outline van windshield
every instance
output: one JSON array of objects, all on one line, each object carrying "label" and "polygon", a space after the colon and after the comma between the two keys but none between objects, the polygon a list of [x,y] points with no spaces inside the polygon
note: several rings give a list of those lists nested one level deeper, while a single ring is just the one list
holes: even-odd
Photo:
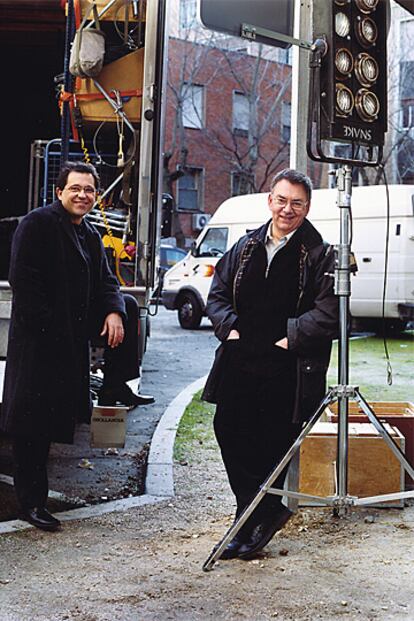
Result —
[{"label": "van windshield", "polygon": [[198,248],[197,255],[199,257],[217,257],[222,256],[227,249],[228,229],[227,227],[223,228],[209,228],[206,234]]}]

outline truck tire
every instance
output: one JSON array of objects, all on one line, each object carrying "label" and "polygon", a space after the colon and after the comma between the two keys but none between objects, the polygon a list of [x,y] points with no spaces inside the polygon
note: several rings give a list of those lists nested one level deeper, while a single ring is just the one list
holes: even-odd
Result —
[{"label": "truck tire", "polygon": [[178,308],[178,318],[180,325],[183,329],[195,329],[199,327],[202,319],[202,311],[199,303],[195,296],[191,293],[185,293],[180,298]]}]

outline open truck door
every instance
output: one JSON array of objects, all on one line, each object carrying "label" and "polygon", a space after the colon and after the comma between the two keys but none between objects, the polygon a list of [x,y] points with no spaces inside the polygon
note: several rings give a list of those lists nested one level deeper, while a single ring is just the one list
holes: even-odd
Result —
[{"label": "open truck door", "polygon": [[[123,289],[136,297],[140,308],[140,358],[144,353],[148,324],[148,308],[153,290],[156,286],[159,258],[159,238],[161,203],[161,153],[163,137],[165,67],[167,52],[167,16],[168,0],[135,1],[131,0],[96,0],[97,12],[89,14],[91,3],[87,0],[61,0],[62,21],[60,39],[65,39],[60,64],[62,71],[55,79],[59,95],[59,111],[51,93],[47,99],[53,111],[45,110],[45,114],[60,116],[60,137],[31,139],[30,167],[28,189],[28,211],[49,203],[55,199],[55,186],[61,163],[67,160],[87,160],[95,164],[101,179],[102,194],[88,217],[101,233],[109,262]],[[73,75],[70,70],[74,35],[97,29],[104,33],[99,38],[104,41],[103,67],[96,75]],[[11,294],[6,267],[0,289],[1,312],[0,333],[0,356],[6,357],[8,318],[10,314]],[[56,44],[51,38],[49,55],[56,54]],[[45,5],[45,20],[53,8]],[[47,79],[53,92],[53,74]],[[21,2],[21,11],[26,10],[27,3]]]},{"label": "open truck door", "polygon": [[[122,0],[97,0],[99,30],[104,31],[105,53],[103,69],[94,77],[73,76],[69,70],[72,42],[76,33],[90,31],[97,28],[95,21],[87,18],[91,3],[87,0],[68,0],[66,4],[67,20],[67,44],[65,52],[64,82],[60,95],[62,114],[61,159],[72,159],[73,150],[85,158],[90,158],[104,176],[103,193],[91,213],[90,219],[101,231],[120,284],[134,294],[143,308],[147,307],[154,284],[159,234],[158,229],[161,197],[160,162],[163,131],[163,109],[164,69],[166,58],[166,0],[152,0],[148,2],[126,2]],[[54,185],[49,177],[48,185]]]}]

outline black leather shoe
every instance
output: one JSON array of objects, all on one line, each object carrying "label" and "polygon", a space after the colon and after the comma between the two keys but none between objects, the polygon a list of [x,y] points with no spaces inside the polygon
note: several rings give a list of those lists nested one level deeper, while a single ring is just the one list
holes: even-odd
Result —
[{"label": "black leather shoe", "polygon": [[[251,522],[251,517],[247,521],[240,529],[226,547],[221,554],[219,558],[222,560],[227,560],[237,558],[240,547],[248,541],[250,540],[250,536],[252,531]],[[242,512],[240,509],[237,513],[233,523],[233,527]],[[219,546],[217,544],[213,550],[215,552]]]},{"label": "black leather shoe", "polygon": [[290,510],[285,507],[283,507],[278,510],[277,514],[269,515],[263,518],[253,529],[251,533],[250,539],[239,547],[237,556],[242,559],[249,560],[255,556],[272,538],[277,531],[281,530],[293,514]]},{"label": "black leather shoe", "polygon": [[99,392],[98,399],[98,406],[115,406],[119,405],[129,407],[135,407],[141,405],[148,405],[155,402],[154,396],[147,395],[135,394],[127,384],[123,384],[116,388],[107,388],[103,387]]},{"label": "black leather shoe", "polygon": [[[233,559],[238,557],[238,552],[240,547],[245,541],[238,533],[230,542],[226,547],[220,556],[220,560],[228,560]],[[215,546],[213,551],[215,552],[219,546]]]},{"label": "black leather shoe", "polygon": [[34,507],[23,510],[22,515],[23,519],[27,521],[34,526],[40,529],[48,531],[54,531],[58,530],[61,525],[61,522],[49,513],[46,508],[40,507]]}]

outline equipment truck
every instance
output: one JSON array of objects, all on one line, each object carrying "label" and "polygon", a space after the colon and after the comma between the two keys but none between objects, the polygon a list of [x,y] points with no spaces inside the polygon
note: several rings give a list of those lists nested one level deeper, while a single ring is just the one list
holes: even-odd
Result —
[{"label": "equipment truck", "polygon": [[[149,326],[148,308],[157,280],[161,199],[161,156],[163,135],[164,73],[167,51],[167,0],[96,0],[97,20],[89,0],[61,0],[31,3],[24,0],[15,0],[9,8],[1,8],[8,23],[6,35],[8,53],[15,58],[15,70],[10,73],[11,89],[18,88],[24,78],[37,89],[26,100],[26,115],[17,116],[13,131],[14,141],[22,143],[31,135],[30,164],[27,171],[20,164],[19,175],[23,168],[23,178],[16,179],[16,159],[13,167],[3,169],[3,178],[16,199],[15,206],[3,199],[0,228],[2,246],[0,282],[0,357],[3,367],[7,351],[7,337],[12,295],[7,279],[9,254],[12,235],[20,219],[26,212],[51,202],[55,197],[55,182],[61,161],[78,159],[90,161],[97,167],[103,188],[100,198],[87,218],[100,230],[110,263],[120,282],[121,288],[136,296],[140,309],[139,331],[141,362],[145,349]],[[95,76],[75,77],[70,71],[72,42],[76,34],[99,29],[104,43],[103,67]],[[22,210],[26,172],[28,180],[27,208]],[[45,135],[34,137],[34,133],[42,122],[44,118]],[[47,72],[48,90],[42,87]],[[53,98],[54,80],[58,98]],[[25,160],[25,152],[18,155],[20,161]],[[32,110],[41,101],[41,110]],[[59,66],[60,74],[52,75]],[[32,124],[27,124],[33,112]]]}]

